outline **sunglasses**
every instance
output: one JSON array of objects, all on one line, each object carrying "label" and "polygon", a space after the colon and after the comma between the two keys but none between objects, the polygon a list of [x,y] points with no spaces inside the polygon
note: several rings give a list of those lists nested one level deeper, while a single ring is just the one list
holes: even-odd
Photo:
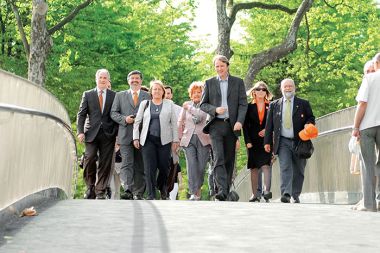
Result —
[{"label": "sunglasses", "polygon": [[253,90],[258,91],[265,91],[266,93],[267,89],[265,88],[257,88]]}]

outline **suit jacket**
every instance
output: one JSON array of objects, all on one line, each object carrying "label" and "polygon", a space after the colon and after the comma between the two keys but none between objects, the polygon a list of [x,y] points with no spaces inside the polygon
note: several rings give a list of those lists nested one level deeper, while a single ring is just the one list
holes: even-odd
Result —
[{"label": "suit jacket", "polygon": [[[195,108],[192,104],[186,111],[183,107],[180,113],[178,123],[178,134],[180,141],[180,146],[186,147],[189,145],[192,135],[196,134],[203,146],[210,145],[211,141],[209,135],[202,132],[203,129],[206,123],[207,114],[198,108]],[[197,117],[200,123],[195,124],[192,117]]]},{"label": "suit jacket", "polygon": [[[98,94],[96,88],[83,93],[82,99],[77,116],[77,134],[85,133],[85,142],[93,142],[99,131],[101,127],[108,138],[115,138],[117,131],[117,126],[115,122],[111,119],[110,115],[111,107],[115,97],[115,92],[111,90],[107,90],[106,95],[106,99],[103,111],[102,113],[99,106],[99,101]],[[85,123],[87,116],[89,121]]]},{"label": "suit jacket", "polygon": [[131,144],[133,137],[133,124],[127,124],[125,120],[127,116],[132,115],[136,115],[138,111],[139,106],[142,101],[150,99],[150,93],[140,90],[138,101],[137,105],[135,107],[133,100],[133,95],[130,89],[126,91],[118,92],[115,97],[111,110],[111,117],[115,122],[119,124],[118,136],[119,138],[119,143],[124,145]]},{"label": "suit jacket", "polygon": [[[270,144],[273,148],[274,154],[278,154],[279,143],[281,135],[282,113],[283,97],[272,102],[269,107],[265,130],[264,144]],[[292,116],[294,137],[296,143],[300,140],[299,136],[299,132],[304,129],[304,125],[310,123],[315,124],[315,118],[312,111],[309,101],[294,96],[293,108],[293,112]]]},{"label": "suit jacket", "polygon": [[[171,142],[179,142],[178,136],[177,121],[177,117],[176,113],[175,104],[171,100],[163,99],[163,103],[159,117],[160,122],[161,144],[163,145],[167,144]],[[150,100],[146,100],[141,102],[139,109],[136,116],[135,121],[133,128],[133,140],[139,140],[141,145],[144,145],[147,137],[149,128],[150,120],[150,109],[152,101]],[[141,121],[143,121],[143,125],[140,134],[139,127]],[[149,106],[145,109],[146,102],[149,101]]]},{"label": "suit jacket", "polygon": [[[244,83],[242,79],[230,75],[228,78],[228,83],[227,98],[228,110],[230,122],[231,127],[233,128],[236,122],[244,123],[246,112],[248,107],[246,93]],[[202,93],[201,106],[202,110],[210,115],[210,122],[212,122],[216,116],[216,108],[221,106],[221,91],[219,83],[217,77],[213,77],[213,78],[206,80],[204,92]],[[240,135],[240,131],[234,134]]]}]

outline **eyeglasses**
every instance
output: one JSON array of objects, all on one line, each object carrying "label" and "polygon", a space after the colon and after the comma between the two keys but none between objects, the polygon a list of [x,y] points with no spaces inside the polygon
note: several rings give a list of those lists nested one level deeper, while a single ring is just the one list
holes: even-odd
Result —
[{"label": "eyeglasses", "polygon": [[265,91],[266,93],[267,89],[265,88],[257,88],[253,90],[258,91]]}]

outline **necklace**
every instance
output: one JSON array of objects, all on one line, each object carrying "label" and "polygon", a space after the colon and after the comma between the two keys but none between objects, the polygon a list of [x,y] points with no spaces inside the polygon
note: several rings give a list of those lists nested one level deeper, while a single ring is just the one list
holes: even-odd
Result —
[{"label": "necklace", "polygon": [[154,110],[155,112],[159,112],[159,110],[162,104],[157,105],[153,103],[152,103],[154,106]]}]

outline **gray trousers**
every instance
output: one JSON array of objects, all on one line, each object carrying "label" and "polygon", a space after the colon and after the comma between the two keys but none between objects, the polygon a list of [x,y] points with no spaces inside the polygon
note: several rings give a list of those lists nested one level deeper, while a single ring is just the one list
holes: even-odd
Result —
[{"label": "gray trousers", "polygon": [[280,140],[278,152],[280,168],[281,186],[281,194],[289,194],[290,196],[297,197],[301,194],[304,178],[304,174],[306,163],[306,159],[301,159],[296,156],[295,151],[296,143],[292,140],[285,138],[281,137]]},{"label": "gray trousers", "polygon": [[210,146],[203,146],[196,134],[193,134],[191,138],[190,142],[188,146],[184,148],[186,160],[186,164],[188,176],[188,180],[189,190],[191,194],[195,194],[201,187],[203,185],[205,169],[207,162],[209,158]]},{"label": "gray trousers", "polygon": [[129,190],[135,195],[141,195],[145,192],[145,188],[144,167],[142,155],[140,150],[137,149],[131,144],[127,145],[120,145],[120,150],[122,158],[122,165],[120,171],[120,179],[124,190]]},{"label": "gray trousers", "polygon": [[376,209],[376,202],[375,198],[376,184],[375,176],[380,176],[380,164],[378,155],[380,147],[380,126],[370,128],[366,129],[360,131],[360,145],[362,158],[364,162],[364,166],[362,167],[362,171],[361,175],[364,207],[368,209]]},{"label": "gray trousers", "polygon": [[214,158],[214,168],[213,172],[217,187],[218,191],[218,194],[221,193],[227,196],[229,192],[232,181],[232,177],[234,168],[235,160],[235,150],[237,138],[233,131],[229,122],[225,122],[222,120],[216,120],[210,127],[210,132],[211,142]]}]

